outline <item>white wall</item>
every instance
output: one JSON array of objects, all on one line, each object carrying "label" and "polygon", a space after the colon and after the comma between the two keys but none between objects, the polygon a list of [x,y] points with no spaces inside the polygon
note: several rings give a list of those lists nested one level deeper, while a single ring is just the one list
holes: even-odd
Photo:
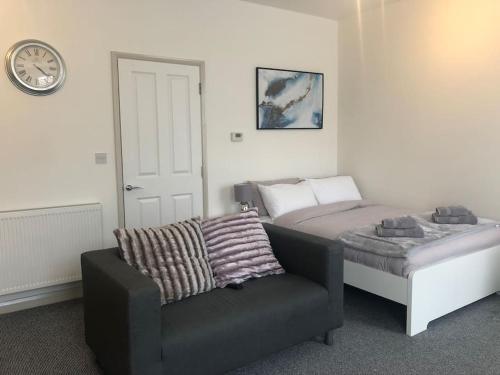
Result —
[{"label": "white wall", "polygon": [[354,175],[366,197],[386,203],[428,210],[442,204],[465,204],[481,215],[500,218],[500,22],[500,0],[403,0],[379,10],[363,13],[361,25],[356,17],[339,22],[339,168],[341,173]]},{"label": "white wall", "polygon": [[[6,52],[11,45],[22,39],[33,38],[45,41],[57,48],[66,60],[68,75],[64,88],[53,96],[34,97],[21,93],[9,81],[4,73],[0,74],[0,210],[6,210],[96,201],[104,203],[106,243],[110,246],[114,243],[111,232],[117,225],[116,181],[115,174],[110,52],[117,51],[152,55],[164,57],[203,60],[206,64],[206,112],[209,201],[209,214],[214,215],[233,210],[231,184],[249,179],[335,174],[337,165],[337,23],[323,19],[234,0],[65,0],[3,0],[0,12],[0,51]],[[255,70],[257,66],[325,72],[325,129],[320,131],[255,131]],[[94,165],[94,152],[106,152],[111,156],[108,165]],[[230,131],[244,131],[244,143],[230,143]]]}]

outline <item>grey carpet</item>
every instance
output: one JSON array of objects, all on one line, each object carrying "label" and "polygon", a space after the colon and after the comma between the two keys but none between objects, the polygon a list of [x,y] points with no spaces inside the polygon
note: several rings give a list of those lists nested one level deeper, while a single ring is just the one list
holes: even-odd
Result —
[{"label": "grey carpet", "polygon": [[[500,296],[494,295],[468,306],[431,323],[427,331],[412,338],[404,335],[405,307],[353,288],[346,287],[345,306],[345,326],[335,332],[335,345],[330,347],[314,342],[308,342],[288,349],[233,372],[227,375],[330,374],[500,374]],[[82,301],[72,301],[11,314],[0,316],[0,375],[63,375],[101,374],[90,351],[84,344]]]}]

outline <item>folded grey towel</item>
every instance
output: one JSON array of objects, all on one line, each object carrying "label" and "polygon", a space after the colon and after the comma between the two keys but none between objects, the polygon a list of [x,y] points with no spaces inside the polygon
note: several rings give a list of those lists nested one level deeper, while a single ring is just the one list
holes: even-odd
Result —
[{"label": "folded grey towel", "polygon": [[394,218],[387,219],[383,219],[382,222],[382,227],[386,229],[409,229],[417,227],[417,223],[415,219],[414,218],[409,216]]},{"label": "folded grey towel", "polygon": [[436,214],[439,216],[463,216],[470,215],[473,213],[472,212],[463,206],[450,206],[446,207],[437,207],[436,210]]},{"label": "folded grey towel", "polygon": [[459,216],[442,216],[434,214],[433,213],[432,218],[435,223],[442,224],[468,224],[475,225],[478,223],[478,219],[475,215],[471,214]]},{"label": "folded grey towel", "polygon": [[424,238],[424,232],[422,228],[418,224],[415,228],[401,229],[388,229],[381,226],[383,225],[376,225],[376,232],[377,236],[382,237],[403,237],[420,238]]}]

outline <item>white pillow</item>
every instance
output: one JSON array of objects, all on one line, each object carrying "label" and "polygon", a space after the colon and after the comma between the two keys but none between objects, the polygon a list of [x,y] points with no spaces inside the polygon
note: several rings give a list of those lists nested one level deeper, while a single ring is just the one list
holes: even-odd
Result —
[{"label": "white pillow", "polygon": [[326,204],[344,201],[358,200],[362,200],[360,193],[351,176],[337,176],[333,177],[320,179],[307,179],[306,181],[310,182],[312,189],[319,204]]},{"label": "white pillow", "polygon": [[317,206],[318,204],[313,191],[308,181],[303,181],[296,184],[279,184],[267,186],[263,185],[258,185],[258,188],[263,199],[264,204],[272,219],[274,219],[286,213],[307,207]]}]

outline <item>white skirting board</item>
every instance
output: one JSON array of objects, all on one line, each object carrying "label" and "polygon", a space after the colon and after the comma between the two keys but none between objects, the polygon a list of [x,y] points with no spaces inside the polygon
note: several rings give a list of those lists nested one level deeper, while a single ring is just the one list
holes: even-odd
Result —
[{"label": "white skirting board", "polygon": [[426,330],[429,322],[494,293],[500,291],[500,246],[496,246],[458,257],[449,259],[414,271],[406,278],[394,275],[356,263],[344,260],[344,279],[345,283],[397,302],[407,306],[407,335],[412,336]]},{"label": "white skirting board", "polygon": [[82,297],[82,289],[81,282],[70,283],[54,286],[7,295],[0,296],[0,315],[54,303],[80,298]]},{"label": "white skirting board", "polygon": [[80,255],[83,252],[102,248],[102,206],[97,203],[14,211],[0,212],[0,312],[11,309],[16,302],[29,305],[28,301],[54,300],[61,300],[62,296],[75,295],[74,283],[81,280]]}]

